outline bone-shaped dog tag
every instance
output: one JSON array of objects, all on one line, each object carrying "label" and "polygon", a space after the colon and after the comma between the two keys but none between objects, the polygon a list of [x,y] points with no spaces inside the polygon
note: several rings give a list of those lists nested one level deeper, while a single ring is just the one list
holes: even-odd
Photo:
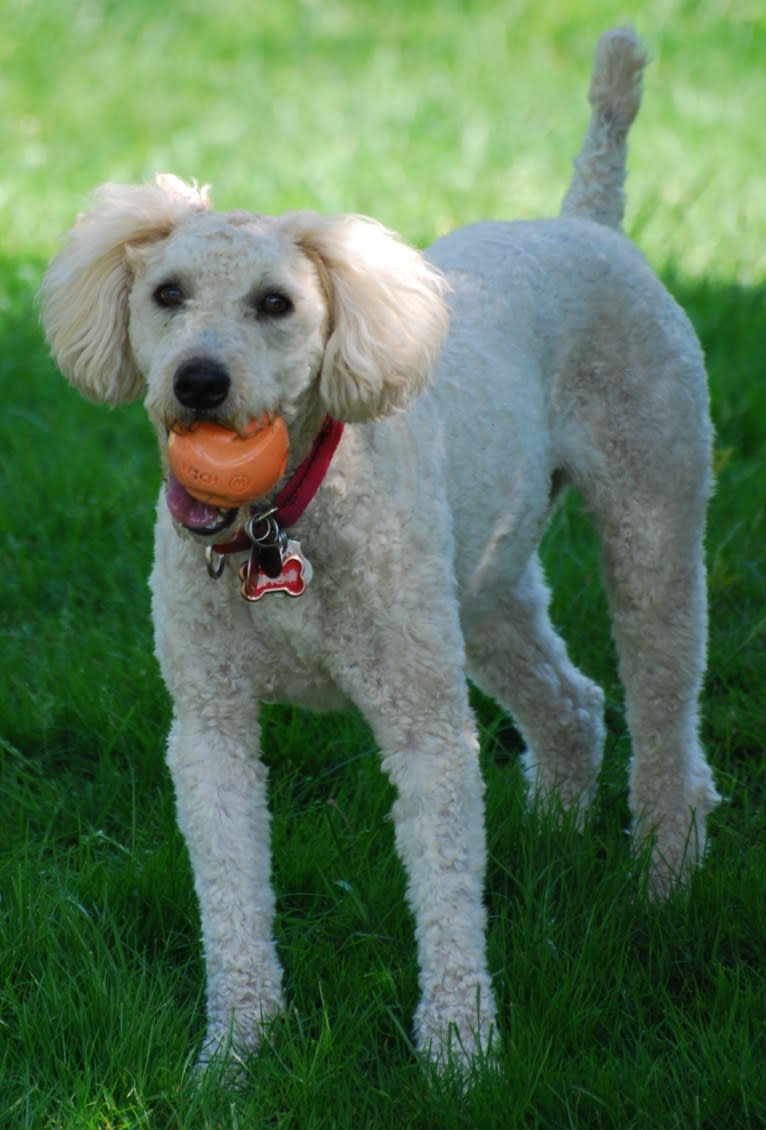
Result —
[{"label": "bone-shaped dog tag", "polygon": [[313,575],[311,564],[301,551],[300,542],[288,538],[278,575],[274,577],[266,573],[260,560],[260,550],[255,546],[248,559],[240,568],[239,572],[241,596],[249,602],[256,602],[266,594],[281,592],[293,597],[301,596]]}]

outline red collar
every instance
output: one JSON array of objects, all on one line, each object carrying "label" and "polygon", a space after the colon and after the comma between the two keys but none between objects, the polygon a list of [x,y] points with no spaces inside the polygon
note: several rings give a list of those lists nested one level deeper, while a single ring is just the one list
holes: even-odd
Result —
[{"label": "red collar", "polygon": [[[300,518],[320,487],[344,431],[344,423],[327,416],[308,454],[274,500],[272,513],[282,529],[292,526]],[[231,541],[212,546],[217,555],[225,555],[251,548],[252,542],[242,527]],[[264,507],[262,503],[259,507],[253,507],[254,512]]]}]

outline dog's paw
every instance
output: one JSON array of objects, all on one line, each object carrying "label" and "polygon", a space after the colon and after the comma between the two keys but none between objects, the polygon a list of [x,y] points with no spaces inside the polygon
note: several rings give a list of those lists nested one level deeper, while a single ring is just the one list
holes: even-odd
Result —
[{"label": "dog's paw", "polygon": [[500,1050],[500,1040],[496,1022],[494,999],[488,977],[483,977],[467,994],[443,985],[421,1001],[415,1016],[416,1043],[419,1054],[440,1073],[456,1071],[468,1081],[472,1071],[482,1069],[495,1063]]},{"label": "dog's paw", "polygon": [[260,999],[258,1009],[252,1008],[230,1011],[226,1014],[209,1011],[207,1030],[197,1061],[197,1066],[200,1072],[212,1067],[223,1072],[226,1077],[236,1077],[244,1072],[247,1060],[259,1050],[271,1025],[284,1009],[281,994],[270,1000]]}]

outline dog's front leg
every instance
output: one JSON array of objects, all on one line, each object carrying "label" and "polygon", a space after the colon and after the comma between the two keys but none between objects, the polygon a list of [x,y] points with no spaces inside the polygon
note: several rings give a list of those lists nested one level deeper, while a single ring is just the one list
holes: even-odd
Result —
[{"label": "dog's front leg", "polygon": [[436,616],[420,637],[419,625],[390,633],[383,628],[356,636],[377,642],[377,657],[355,667],[354,685],[347,688],[371,724],[382,751],[382,764],[398,793],[392,811],[397,849],[406,871],[408,902],[414,916],[421,998],[414,1018],[417,1048],[443,1067],[451,1054],[454,1063],[465,1063],[497,1044],[494,998],[485,955],[486,912],[482,900],[486,857],[482,781],[474,719],[468,701],[457,636],[446,655],[443,637],[455,613],[447,609],[441,622]]},{"label": "dog's front leg", "polygon": [[399,793],[393,808],[397,848],[407,873],[407,898],[415,920],[421,997],[415,1016],[415,1032],[418,1049],[443,1065],[450,1054],[456,1062],[466,1062],[497,1044],[494,997],[485,957],[486,916],[483,901],[485,854],[482,789],[477,746],[472,726],[466,726],[464,732],[438,735],[431,731],[420,743],[385,754],[383,764]]},{"label": "dog's front leg", "polygon": [[217,709],[212,702],[176,702],[176,714],[169,738],[168,761],[176,792],[178,819],[188,847],[199,902],[207,977],[208,1032],[202,1055],[203,1063],[230,1039],[235,1051],[257,1047],[263,1025],[282,1006],[281,971],[273,939],[275,899],[271,888],[267,770],[257,756],[258,732],[256,708],[232,708],[230,690],[228,709]]}]

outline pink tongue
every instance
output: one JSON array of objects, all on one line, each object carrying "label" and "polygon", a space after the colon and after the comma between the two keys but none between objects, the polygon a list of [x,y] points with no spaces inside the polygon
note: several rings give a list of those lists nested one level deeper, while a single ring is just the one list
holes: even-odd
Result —
[{"label": "pink tongue", "polygon": [[173,518],[180,523],[192,529],[201,529],[220,525],[221,519],[218,508],[193,498],[171,473],[168,483],[165,496],[168,507]]}]

